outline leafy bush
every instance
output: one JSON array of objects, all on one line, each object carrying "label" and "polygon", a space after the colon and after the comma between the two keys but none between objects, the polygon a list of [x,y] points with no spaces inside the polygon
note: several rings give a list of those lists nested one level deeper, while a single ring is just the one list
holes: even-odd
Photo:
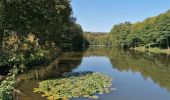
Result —
[{"label": "leafy bush", "polygon": [[[46,49],[46,47],[44,46],[39,45],[38,40],[35,36],[36,35],[31,34],[31,33],[26,36],[27,37],[17,35],[16,33],[10,33],[4,38],[3,43],[1,54],[2,55],[0,60],[1,64],[2,66],[2,64],[6,65],[11,66],[11,67],[15,65],[18,66],[21,71],[22,71],[29,66],[33,66],[37,64],[42,64],[40,63],[48,62],[51,58],[52,57],[48,54],[52,54],[51,53],[52,49],[53,51],[52,53],[57,52],[57,50],[54,46],[50,49]],[[49,44],[48,45],[49,47]]]},{"label": "leafy bush", "polygon": [[16,80],[16,76],[18,73],[18,68],[14,67],[14,68],[10,70],[10,72],[5,80],[1,82],[3,83],[0,84],[0,100],[11,100],[12,98],[12,93],[14,89],[14,85],[15,85],[17,81]]}]

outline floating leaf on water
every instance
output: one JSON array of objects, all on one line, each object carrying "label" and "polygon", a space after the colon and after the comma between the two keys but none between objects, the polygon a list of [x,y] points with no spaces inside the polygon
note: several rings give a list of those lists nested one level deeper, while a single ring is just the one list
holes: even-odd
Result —
[{"label": "floating leaf on water", "polygon": [[33,92],[40,92],[44,94],[41,96],[45,96],[50,100],[67,100],[70,98],[74,98],[83,97],[87,98],[98,99],[98,96],[93,96],[98,93],[102,94],[105,93],[109,93],[112,89],[110,88],[112,83],[111,81],[112,79],[108,76],[104,74],[96,72],[72,72],[68,73],[64,73],[63,75],[63,78],[56,79],[43,81],[39,83],[39,87],[34,89],[33,88]]},{"label": "floating leaf on water", "polygon": [[98,99],[98,96],[91,96],[92,99]]},{"label": "floating leaf on water", "polygon": [[88,95],[83,95],[83,97],[88,98],[90,96]]}]

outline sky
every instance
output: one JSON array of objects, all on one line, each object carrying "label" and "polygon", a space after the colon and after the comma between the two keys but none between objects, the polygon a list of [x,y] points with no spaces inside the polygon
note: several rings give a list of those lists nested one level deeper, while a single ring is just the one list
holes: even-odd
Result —
[{"label": "sky", "polygon": [[79,23],[82,27],[84,31],[99,32],[109,32],[111,29],[113,25],[123,22],[128,21],[132,22],[136,22],[144,20],[146,18],[158,15],[161,13],[163,13],[170,9],[170,0],[72,0],[73,14],[77,19],[77,23]]}]

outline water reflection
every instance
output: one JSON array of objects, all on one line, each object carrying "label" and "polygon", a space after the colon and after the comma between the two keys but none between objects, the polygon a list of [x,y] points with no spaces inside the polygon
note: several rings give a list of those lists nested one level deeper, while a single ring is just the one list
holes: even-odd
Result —
[{"label": "water reflection", "polygon": [[58,58],[48,66],[40,66],[30,70],[18,76],[18,80],[20,80],[20,84],[19,82],[17,89],[21,91],[26,95],[17,94],[16,97],[17,100],[46,100],[45,98],[41,98],[41,96],[37,94],[32,92],[33,88],[37,87],[39,81],[51,79],[55,78],[60,77],[62,73],[66,72],[70,72],[77,68],[80,64],[82,60],[83,56],[83,52],[70,53],[64,53]]},{"label": "water reflection", "polygon": [[162,87],[167,89],[170,90],[170,60],[169,55],[161,54],[156,54],[143,53],[132,51],[128,51],[120,50],[112,48],[94,47],[96,48],[90,47],[86,53],[86,56],[93,55],[107,56],[110,60],[113,66],[113,68],[115,68],[120,71],[124,71],[128,72],[129,70],[133,72],[140,72],[145,79],[150,78],[157,84],[158,84]]},{"label": "water reflection", "polygon": [[[142,53],[131,51],[125,51],[111,48],[107,47],[91,47],[84,52],[74,52],[64,53],[50,65],[46,67],[41,67],[31,70],[26,73],[22,74],[17,78],[21,80],[21,82],[18,86],[18,89],[28,96],[26,97],[19,95],[20,100],[41,100],[45,99],[36,94],[32,93],[32,89],[36,86],[38,81],[43,80],[59,77],[63,72],[90,70],[88,71],[98,71],[103,72],[112,76],[112,77],[117,79],[114,83],[116,88],[119,88],[119,91],[103,96],[100,100],[113,100],[114,97],[117,100],[152,100],[150,99],[159,100],[169,100],[170,98],[170,84],[170,59],[168,55],[157,54],[157,55],[146,53]],[[80,98],[77,100],[86,100],[81,98]]]}]

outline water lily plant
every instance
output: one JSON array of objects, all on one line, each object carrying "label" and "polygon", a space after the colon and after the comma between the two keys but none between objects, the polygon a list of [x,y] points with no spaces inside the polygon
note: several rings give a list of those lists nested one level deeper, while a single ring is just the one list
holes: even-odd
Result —
[{"label": "water lily plant", "polygon": [[85,97],[86,98],[98,99],[98,96],[95,95],[98,94],[108,93],[112,90],[111,85],[112,87],[112,78],[105,74],[96,72],[71,72],[69,73],[64,73],[62,77],[57,79],[48,80],[40,82],[38,88],[34,88],[33,92],[43,93],[42,94],[43,97],[47,97],[50,100],[67,100],[71,98]]}]

